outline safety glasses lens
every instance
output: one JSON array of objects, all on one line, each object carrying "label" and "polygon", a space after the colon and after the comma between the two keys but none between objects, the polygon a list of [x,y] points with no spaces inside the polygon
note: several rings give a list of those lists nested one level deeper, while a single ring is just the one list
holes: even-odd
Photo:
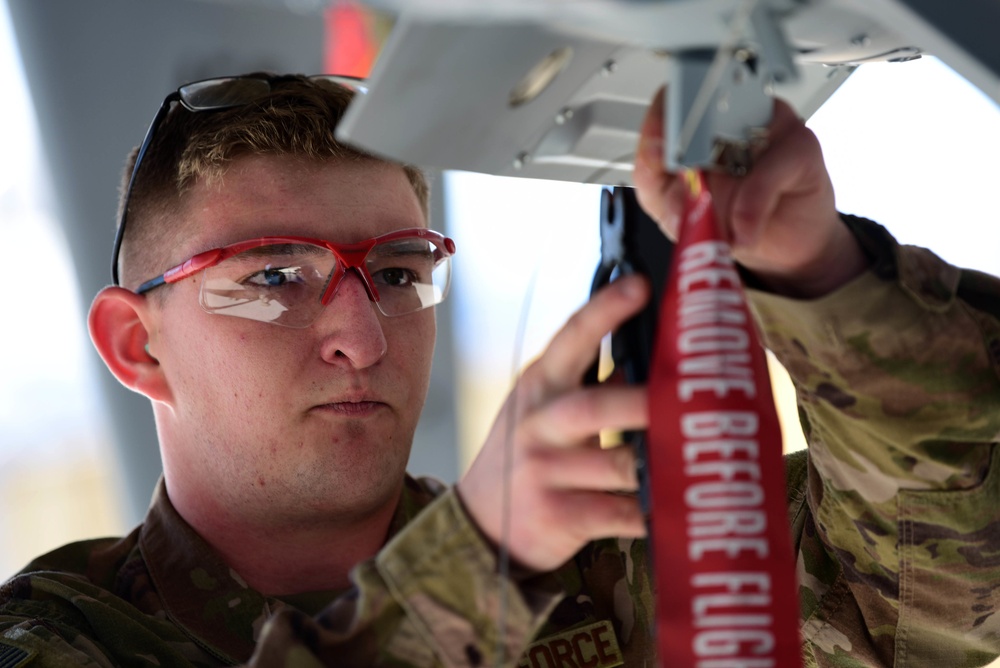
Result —
[{"label": "safety glasses lens", "polygon": [[321,299],[328,277],[332,274],[336,261],[332,253],[323,248],[306,244],[276,244],[251,249],[230,257],[205,271],[201,292],[201,304],[207,312],[267,322],[289,327],[305,327],[312,323],[322,307]]},{"label": "safety glasses lens", "polygon": [[[336,255],[326,248],[310,244],[281,243],[262,246],[243,251],[205,270],[201,290],[201,305],[207,312],[266,322],[288,327],[301,328],[309,326],[324,308],[322,299],[330,280],[342,278]],[[365,258],[362,276],[380,311],[387,316],[405,315],[441,303],[447,294],[450,282],[450,254],[432,241],[415,236],[375,244]]]},{"label": "safety glasses lens", "polygon": [[447,294],[450,281],[450,255],[431,240],[416,237],[395,240],[376,244],[366,257],[366,268],[377,294],[377,304],[382,313],[388,316],[402,315],[440,304]]}]

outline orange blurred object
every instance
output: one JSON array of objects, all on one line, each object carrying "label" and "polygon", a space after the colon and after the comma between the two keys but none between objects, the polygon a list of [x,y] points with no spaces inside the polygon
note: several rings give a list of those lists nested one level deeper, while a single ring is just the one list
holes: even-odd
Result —
[{"label": "orange blurred object", "polygon": [[369,10],[350,0],[342,0],[332,4],[325,14],[326,36],[324,54],[324,73],[363,77],[368,75],[391,25],[388,19]]}]

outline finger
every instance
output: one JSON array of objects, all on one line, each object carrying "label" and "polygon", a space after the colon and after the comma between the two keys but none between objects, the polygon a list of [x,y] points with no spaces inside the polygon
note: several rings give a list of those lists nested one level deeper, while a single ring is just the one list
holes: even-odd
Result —
[{"label": "finger", "polygon": [[[541,375],[544,393],[560,393],[577,386],[597,355],[601,340],[608,332],[615,329],[640,310],[649,298],[650,290],[647,279],[638,275],[628,275],[620,278],[596,293],[589,302],[579,309],[557,333],[542,356],[526,372],[526,376]],[[543,401],[545,397],[532,397],[537,402]]]},{"label": "finger", "polygon": [[525,567],[540,571],[549,571],[563,564],[585,544],[596,539],[617,537],[638,538],[645,536],[645,524],[637,498],[633,496],[593,491],[568,492],[552,491],[537,500],[537,508],[514,517],[506,543],[512,558]]},{"label": "finger", "polygon": [[522,425],[522,432],[530,442],[567,447],[594,436],[604,429],[619,430],[644,430],[649,424],[648,395],[645,386],[598,386],[585,388],[561,395],[533,412]]},{"label": "finger", "polygon": [[638,499],[633,496],[590,491],[562,492],[554,503],[558,508],[558,514],[567,518],[573,525],[573,532],[586,541],[608,538],[638,538],[646,535],[646,527]]},{"label": "finger", "polygon": [[530,460],[535,474],[549,489],[632,492],[637,491],[638,487],[635,452],[630,446],[619,446],[607,449],[597,449],[581,448],[575,449],[549,448],[537,449],[530,454]]}]

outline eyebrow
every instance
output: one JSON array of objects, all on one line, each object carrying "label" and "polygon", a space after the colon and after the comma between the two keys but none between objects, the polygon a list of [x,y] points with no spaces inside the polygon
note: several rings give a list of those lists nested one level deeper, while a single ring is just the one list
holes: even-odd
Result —
[{"label": "eyebrow", "polygon": [[426,256],[430,257],[435,254],[430,249],[424,248],[415,248],[413,249],[393,249],[392,252],[380,253],[378,257],[392,257],[415,256]]},{"label": "eyebrow", "polygon": [[283,243],[277,243],[250,248],[239,253],[236,257],[247,257],[270,256],[279,255],[283,256],[304,255],[323,255],[329,253],[327,249],[313,244]]},{"label": "eyebrow", "polygon": [[384,246],[380,249],[379,256],[384,257],[390,257],[420,255],[434,256],[434,252],[433,245],[421,239],[412,239],[405,243],[398,241]]}]

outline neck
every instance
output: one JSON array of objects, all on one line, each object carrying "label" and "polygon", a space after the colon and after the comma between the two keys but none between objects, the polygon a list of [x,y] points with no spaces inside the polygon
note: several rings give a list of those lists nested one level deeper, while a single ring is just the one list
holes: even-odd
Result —
[{"label": "neck", "polygon": [[250,586],[265,595],[278,596],[309,592],[345,589],[350,586],[349,573],[359,563],[374,556],[386,541],[389,528],[400,494],[398,490],[390,501],[372,512],[347,516],[342,514],[284,517],[269,513],[263,523],[225,511],[222,507],[207,503],[184,508],[171,498],[179,513],[220,555],[225,563],[235,570]]}]

